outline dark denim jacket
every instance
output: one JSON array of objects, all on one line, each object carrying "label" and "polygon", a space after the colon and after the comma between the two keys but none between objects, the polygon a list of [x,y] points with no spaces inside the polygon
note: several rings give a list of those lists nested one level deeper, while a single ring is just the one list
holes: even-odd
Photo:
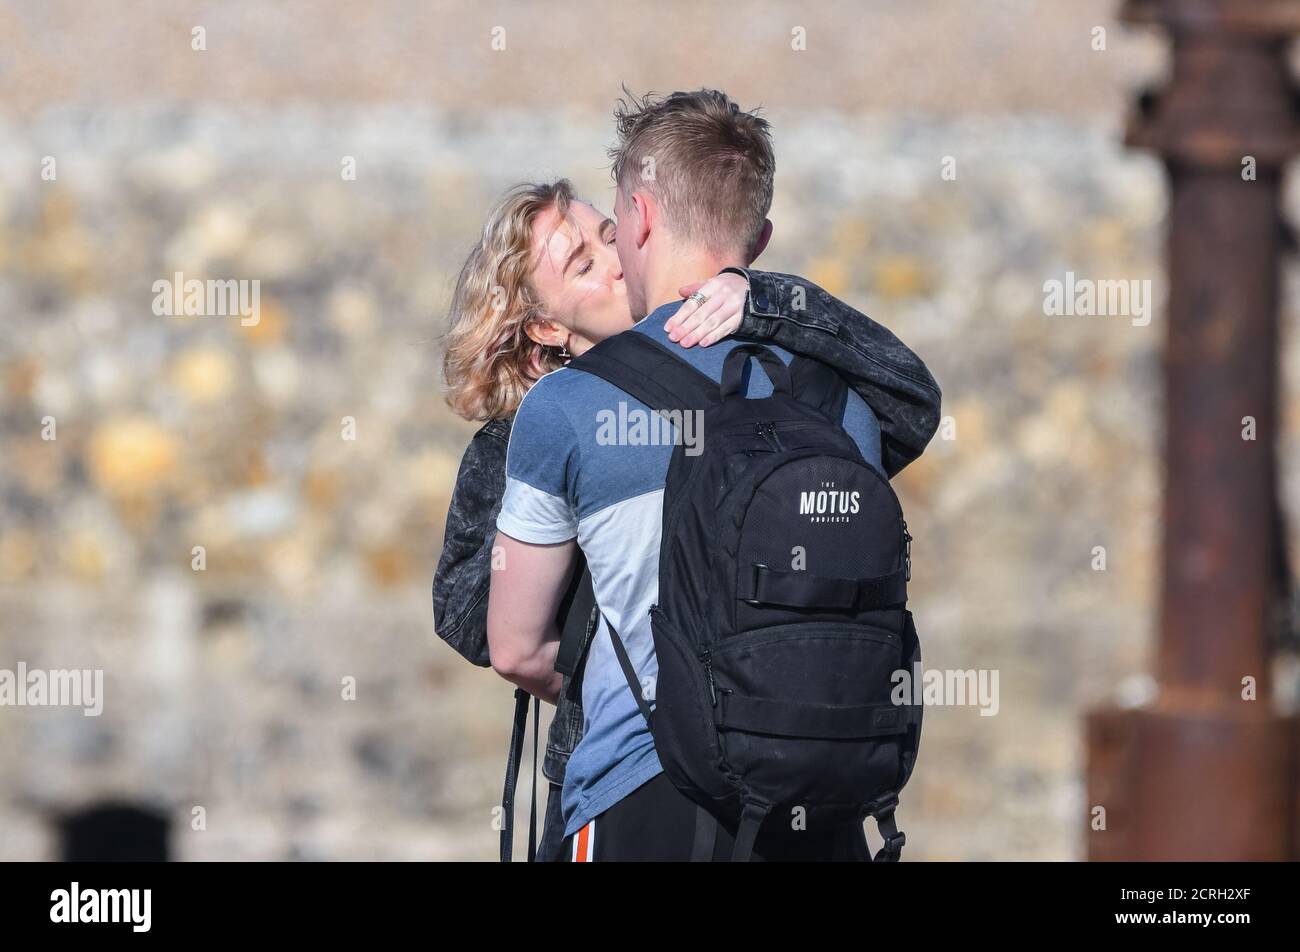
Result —
[{"label": "dark denim jacket", "polygon": [[[749,278],[750,291],[737,337],[771,344],[818,359],[835,368],[876,414],[882,430],[882,464],[890,478],[921,454],[936,431],[940,420],[940,389],[921,359],[887,329],[814,285],[795,276],[738,268],[727,268]],[[487,604],[496,520],[504,494],[506,452],[513,415],[486,423],[472,439],[462,461],[447,518],[443,551],[432,583],[436,634],[474,664],[488,667]],[[583,713],[566,680],[549,734],[543,772],[551,782],[561,784],[568,758],[583,734]],[[561,626],[568,605],[561,605]]]}]

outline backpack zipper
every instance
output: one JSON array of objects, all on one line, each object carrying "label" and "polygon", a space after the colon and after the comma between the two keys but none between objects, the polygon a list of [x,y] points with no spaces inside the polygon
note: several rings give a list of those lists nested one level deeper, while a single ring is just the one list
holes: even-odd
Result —
[{"label": "backpack zipper", "polygon": [[913,538],[908,531],[906,521],[901,519],[904,539],[905,579],[905,581],[910,581],[911,575],[911,543]]},{"label": "backpack zipper", "polygon": [[711,653],[711,649],[707,648],[702,651],[698,652],[697,656],[703,664],[705,671],[710,691],[713,706],[717,706],[717,697],[715,684],[712,670]]},{"label": "backpack zipper", "polygon": [[784,449],[776,432],[774,424],[770,422],[764,421],[756,423],[756,430],[759,436],[765,440],[772,448],[776,452],[780,452]]}]

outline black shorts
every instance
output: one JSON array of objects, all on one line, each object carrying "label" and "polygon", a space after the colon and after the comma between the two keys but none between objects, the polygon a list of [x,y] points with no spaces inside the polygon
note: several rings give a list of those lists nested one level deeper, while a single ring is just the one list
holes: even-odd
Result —
[{"label": "black shorts", "polygon": [[[713,861],[729,861],[735,840],[736,826],[719,823],[678,790],[662,772],[564,840],[558,859],[562,861],[690,861],[694,855],[710,856]],[[823,831],[795,830],[759,834],[751,857],[755,861],[871,861],[863,823]]]}]

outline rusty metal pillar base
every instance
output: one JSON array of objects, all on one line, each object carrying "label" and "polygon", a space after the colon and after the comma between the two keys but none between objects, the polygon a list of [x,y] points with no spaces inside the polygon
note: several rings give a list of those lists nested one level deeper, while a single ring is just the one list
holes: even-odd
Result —
[{"label": "rusty metal pillar base", "polygon": [[[1300,813],[1297,809],[1297,779],[1300,775],[1300,717],[1280,717],[1266,710],[1264,701],[1241,701],[1234,707],[1160,704],[1138,709],[1100,708],[1087,715],[1087,858],[1093,861],[1132,860],[1207,861],[1279,861],[1300,859]],[[1098,829],[1097,807],[1104,808],[1104,829]]]},{"label": "rusty metal pillar base", "polygon": [[[1088,829],[1088,858],[1152,860],[1283,860],[1300,858],[1300,728],[1295,717],[1280,717],[1272,704],[1270,665],[1274,609],[1289,592],[1279,590],[1276,460],[1282,185],[1286,165],[1300,150],[1300,117],[1286,49],[1300,29],[1300,3],[1295,0],[1126,0],[1121,11],[1126,22],[1163,26],[1173,41],[1172,73],[1165,88],[1140,97],[1126,135],[1127,144],[1155,150],[1166,161],[1171,187],[1168,228],[1169,292],[1165,354],[1162,553],[1158,643],[1155,655],[1156,701],[1140,709],[1100,708],[1087,717],[1089,821],[1103,807],[1105,829]],[[1241,699],[1245,679],[1253,677],[1259,700]]]}]

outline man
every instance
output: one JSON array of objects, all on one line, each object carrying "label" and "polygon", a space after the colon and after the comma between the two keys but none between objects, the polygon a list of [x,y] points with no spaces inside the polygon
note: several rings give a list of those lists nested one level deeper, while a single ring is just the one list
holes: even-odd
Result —
[{"label": "man", "polygon": [[[555,696],[555,610],[567,583],[576,545],[584,550],[602,615],[618,630],[649,701],[657,669],[648,614],[658,595],[658,566],[664,483],[673,447],[630,425],[610,439],[609,419],[655,419],[643,404],[595,376],[565,367],[546,376],[525,396],[516,416],[507,459],[507,486],[496,528],[505,566],[493,576],[488,613],[488,635],[493,666],[503,677],[541,697]],[[626,104],[616,113],[619,141],[614,150],[616,244],[634,317],[641,319],[631,331],[667,343],[666,324],[681,304],[678,289],[729,268],[745,268],[768,241],[775,163],[766,120],[740,110],[723,92],[704,90]],[[691,856],[697,810],[664,776],[649,729],[625,680],[603,620],[587,659],[582,694],[587,729],[568,763],[563,793],[566,838],[575,860],[673,860]],[[753,853],[760,858],[865,859],[865,838],[860,827],[835,835],[803,833],[759,841]],[[850,392],[842,423],[869,463],[880,467],[880,428],[864,401]],[[726,339],[708,348],[675,349],[676,355],[716,381],[735,342]],[[746,396],[761,398],[772,391],[763,373],[750,373]],[[713,855],[726,856],[735,830],[720,830]],[[791,353],[772,348],[788,364]]]}]

